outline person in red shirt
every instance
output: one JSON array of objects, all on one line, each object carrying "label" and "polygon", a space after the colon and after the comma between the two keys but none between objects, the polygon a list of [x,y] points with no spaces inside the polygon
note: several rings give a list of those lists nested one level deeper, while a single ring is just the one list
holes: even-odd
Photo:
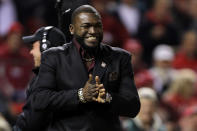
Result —
[{"label": "person in red shirt", "polygon": [[186,107],[194,105],[197,105],[197,98],[195,94],[196,92],[196,82],[197,76],[195,72],[193,70],[189,69],[180,69],[182,70],[178,70],[178,71],[175,78],[172,82],[165,94],[163,95],[162,100],[165,104],[169,105],[169,107],[176,112],[178,119],[180,116],[186,108]]},{"label": "person in red shirt", "polygon": [[197,35],[195,31],[190,30],[190,31],[185,32],[184,36],[183,34],[183,39],[182,39],[180,47],[177,52],[175,56],[175,58],[173,62],[173,67],[178,68],[176,69],[189,68],[195,71],[196,73],[197,71]]},{"label": "person in red shirt", "polygon": [[11,26],[5,42],[0,47],[0,58],[1,72],[0,79],[1,91],[10,99],[14,101],[24,101],[25,99],[25,88],[27,87],[28,83],[32,76],[32,72],[31,72],[33,65],[33,60],[29,52],[28,48],[23,46],[23,43],[21,39],[23,32],[23,28],[21,24],[17,22]]},{"label": "person in red shirt", "polygon": [[144,50],[143,58],[146,63],[147,63],[149,67],[153,66],[152,63],[152,53],[153,51],[156,47],[157,46],[163,43],[164,43],[171,46],[176,46],[178,43],[179,38],[179,34],[175,25],[172,17],[172,13],[170,11],[172,6],[170,1],[168,0],[155,0],[152,8],[147,11],[142,19],[139,29],[138,34],[138,40],[139,38],[143,46]]}]

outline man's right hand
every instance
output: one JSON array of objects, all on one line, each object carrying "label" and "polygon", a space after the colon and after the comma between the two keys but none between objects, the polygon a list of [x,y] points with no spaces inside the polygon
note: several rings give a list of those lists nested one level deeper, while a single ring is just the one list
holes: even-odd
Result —
[{"label": "man's right hand", "polygon": [[83,96],[85,100],[85,101],[89,102],[93,101],[97,98],[99,90],[98,86],[97,88],[96,85],[97,84],[92,84],[92,80],[93,78],[92,74],[89,74],[89,78],[84,87],[82,90],[83,92]]}]

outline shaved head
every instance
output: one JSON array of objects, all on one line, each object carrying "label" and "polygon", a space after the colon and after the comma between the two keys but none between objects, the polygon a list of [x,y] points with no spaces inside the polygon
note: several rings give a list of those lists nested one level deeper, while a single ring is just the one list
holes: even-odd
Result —
[{"label": "shaved head", "polygon": [[74,10],[73,14],[72,12],[71,23],[74,24],[75,22],[75,20],[76,16],[80,14],[81,13],[92,13],[100,17],[101,18],[100,14],[99,13],[93,6],[87,5],[83,5]]}]

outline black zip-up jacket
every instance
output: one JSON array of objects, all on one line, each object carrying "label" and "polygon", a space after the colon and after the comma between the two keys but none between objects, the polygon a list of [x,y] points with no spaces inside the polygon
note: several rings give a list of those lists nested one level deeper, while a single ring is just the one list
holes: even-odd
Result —
[{"label": "black zip-up jacket", "polygon": [[53,119],[51,120],[47,131],[122,131],[119,119],[119,116],[135,117],[138,113],[140,109],[140,103],[139,98],[136,87],[134,81],[133,72],[131,62],[131,55],[126,51],[122,49],[108,46],[109,45],[101,44],[98,48],[98,52],[95,57],[95,63],[92,74],[94,79],[98,75],[101,83],[103,83],[105,89],[112,97],[112,101],[109,103],[103,103],[93,102],[81,103],[78,97],[78,89],[83,88],[88,78],[88,74],[87,69],[84,65],[79,52],[77,48],[73,42],[71,42],[59,47],[55,47],[51,48],[42,54],[42,58],[39,73],[37,79],[35,83],[35,90],[33,94],[32,105],[33,109],[38,110],[49,111],[53,113]]}]

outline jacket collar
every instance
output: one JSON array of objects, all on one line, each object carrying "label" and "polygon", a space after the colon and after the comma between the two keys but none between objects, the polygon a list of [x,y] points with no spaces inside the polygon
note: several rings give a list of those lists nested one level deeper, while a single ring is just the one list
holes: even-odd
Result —
[{"label": "jacket collar", "polygon": [[[102,43],[100,45],[100,49],[96,58],[95,65],[93,71],[93,78],[95,78],[95,76],[99,76],[99,77],[102,82],[102,79],[108,67],[108,65],[110,65],[112,58],[111,51],[110,47]],[[88,77],[88,75],[85,67],[83,63],[80,55],[77,49],[77,48],[73,42],[71,45],[72,52],[71,50],[72,54],[71,52],[72,57],[74,57],[76,58],[72,60],[74,60],[73,63],[75,71],[80,72],[79,74],[80,78],[81,78],[87,81]]]}]

